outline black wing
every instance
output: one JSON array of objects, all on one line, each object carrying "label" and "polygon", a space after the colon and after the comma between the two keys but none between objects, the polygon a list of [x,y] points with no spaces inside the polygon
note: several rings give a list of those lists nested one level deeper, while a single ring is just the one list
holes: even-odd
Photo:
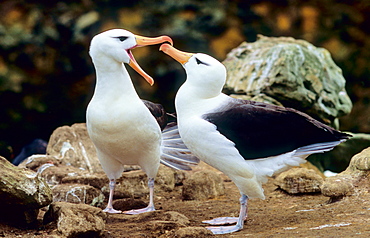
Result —
[{"label": "black wing", "polygon": [[291,108],[280,107],[264,103],[234,99],[222,110],[204,115],[204,119],[216,125],[218,131],[230,140],[234,142],[241,155],[246,159],[254,159],[277,155],[292,151],[300,147],[317,143],[336,141],[347,139],[350,135],[340,132],[316,120],[306,114]]},{"label": "black wing", "polygon": [[154,103],[146,100],[142,100],[145,105],[150,111],[151,113],[155,118],[161,129],[162,130],[166,127],[168,120],[166,111],[165,111],[163,106],[160,104]]}]

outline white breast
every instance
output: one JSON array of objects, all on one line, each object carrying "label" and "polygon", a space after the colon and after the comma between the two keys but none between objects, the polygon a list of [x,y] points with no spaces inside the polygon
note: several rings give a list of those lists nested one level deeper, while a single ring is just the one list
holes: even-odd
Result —
[{"label": "white breast", "polygon": [[226,103],[228,99],[227,95],[222,94],[214,98],[204,99],[196,98],[181,88],[176,97],[176,107],[178,119],[179,132],[184,142],[194,155],[211,166],[221,171],[234,181],[234,182],[242,192],[250,197],[264,198],[263,191],[261,185],[256,176],[253,169],[248,165],[235,147],[233,142],[229,140],[217,131],[217,126],[201,118],[203,114],[208,113]]},{"label": "white breast", "polygon": [[100,156],[99,158],[103,167],[112,161],[116,161],[124,165],[140,165],[144,171],[153,174],[157,169],[159,165],[161,136],[161,131],[159,126],[155,119],[150,112],[140,100],[127,101],[123,98],[107,105],[104,101],[98,100],[92,100],[88,106],[87,115],[87,127],[89,135],[95,145]]}]

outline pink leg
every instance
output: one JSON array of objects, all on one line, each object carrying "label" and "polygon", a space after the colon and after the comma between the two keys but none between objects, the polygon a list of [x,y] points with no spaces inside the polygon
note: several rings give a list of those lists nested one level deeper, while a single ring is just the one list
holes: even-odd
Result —
[{"label": "pink leg", "polygon": [[102,211],[109,213],[122,213],[122,211],[116,210],[114,209],[112,205],[114,192],[116,184],[116,180],[115,179],[111,179],[109,184],[110,190],[108,202],[107,207]]},{"label": "pink leg", "polygon": [[240,203],[241,207],[240,210],[239,217],[224,217],[216,218],[212,220],[203,221],[203,223],[207,223],[213,225],[218,225],[236,223],[236,225],[230,226],[206,227],[208,229],[214,233],[212,234],[225,234],[235,232],[241,230],[243,227],[244,222],[247,216],[247,204],[248,198],[247,196],[243,194],[240,199]]},{"label": "pink leg", "polygon": [[155,210],[154,203],[154,178],[150,178],[148,179],[149,195],[149,203],[147,207],[146,208],[138,209],[133,210],[125,211],[123,213],[132,215],[137,214],[153,211]]}]

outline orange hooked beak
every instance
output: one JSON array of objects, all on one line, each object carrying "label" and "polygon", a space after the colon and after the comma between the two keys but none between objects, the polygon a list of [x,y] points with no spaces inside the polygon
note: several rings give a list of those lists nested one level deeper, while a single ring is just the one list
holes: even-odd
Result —
[{"label": "orange hooked beak", "polygon": [[159,50],[162,51],[180,63],[183,64],[187,63],[190,58],[192,57],[193,53],[189,53],[181,51],[173,47],[172,45],[166,43],[161,45]]},{"label": "orange hooked beak", "polygon": [[162,43],[167,42],[171,43],[172,46],[173,42],[171,38],[167,36],[161,36],[152,38],[150,37],[146,37],[135,35],[136,42],[137,44],[133,47],[127,51],[130,58],[130,60],[129,65],[137,72],[152,86],[154,82],[153,78],[146,73],[139,65],[131,52],[131,49],[142,46],[153,45]]}]

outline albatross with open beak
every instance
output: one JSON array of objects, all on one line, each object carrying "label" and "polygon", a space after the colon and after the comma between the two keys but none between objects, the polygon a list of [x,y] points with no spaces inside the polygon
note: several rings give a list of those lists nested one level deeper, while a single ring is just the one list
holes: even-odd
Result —
[{"label": "albatross with open beak", "polygon": [[86,114],[86,121],[88,133],[96,148],[97,154],[103,169],[110,180],[110,191],[108,203],[104,211],[110,213],[118,213],[122,212],[113,208],[112,203],[116,181],[121,175],[124,170],[124,165],[139,165],[148,176],[149,196],[149,204],[146,208],[135,210],[126,211],[125,214],[136,214],[155,210],[153,201],[154,181],[160,162],[173,168],[188,170],[189,166],[198,162],[196,158],[191,155],[180,139],[176,125],[161,131],[167,122],[161,119],[166,115],[160,105],[141,100],[137,94],[124,64],[128,64],[141,75],[145,78],[150,85],[154,83],[153,79],[142,70],[131,53],[131,49],[141,46],[157,44],[165,42],[173,43],[170,37],[164,36],[153,38],[144,37],[135,35],[128,31],[121,29],[114,29],[98,34],[92,39],[89,52],[96,70],[96,85],[94,94],[88,106]]},{"label": "albatross with open beak", "polygon": [[195,54],[180,51],[168,44],[163,44],[159,49],[181,63],[185,69],[187,76],[185,83],[181,86],[176,95],[175,104],[180,135],[186,145],[195,156],[226,174],[236,185],[241,193],[239,217],[231,217],[217,218],[204,222],[212,225],[237,224],[230,226],[221,226],[207,227],[215,234],[221,234],[234,232],[242,229],[247,215],[247,204],[248,198],[265,198],[262,186],[266,181],[268,177],[305,162],[305,160],[310,154],[326,152],[332,149],[337,145],[349,138],[349,135],[338,131],[320,122],[301,112],[294,109],[276,106],[264,103],[231,98],[221,92],[226,80],[226,69],[220,62],[208,55],[199,53]]}]

